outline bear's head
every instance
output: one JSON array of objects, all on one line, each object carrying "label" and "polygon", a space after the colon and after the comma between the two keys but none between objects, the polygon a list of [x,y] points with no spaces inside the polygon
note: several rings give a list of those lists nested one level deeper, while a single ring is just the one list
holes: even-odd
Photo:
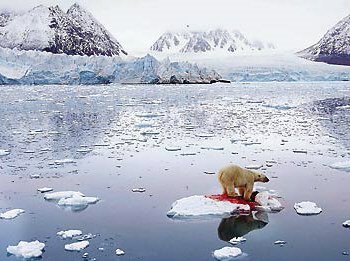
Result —
[{"label": "bear's head", "polygon": [[260,173],[254,172],[254,181],[257,182],[257,181],[260,182],[265,182],[263,183],[269,182],[269,180],[265,175]]}]

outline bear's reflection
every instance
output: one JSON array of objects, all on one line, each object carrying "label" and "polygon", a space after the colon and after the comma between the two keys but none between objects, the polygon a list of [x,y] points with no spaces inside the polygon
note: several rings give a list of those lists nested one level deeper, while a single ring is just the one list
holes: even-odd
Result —
[{"label": "bear's reflection", "polygon": [[266,212],[256,212],[249,215],[244,215],[234,216],[227,218],[222,219],[218,228],[218,237],[224,241],[228,241],[235,237],[241,237],[245,235],[254,230],[261,229],[267,225],[269,221],[268,220],[268,216]]}]

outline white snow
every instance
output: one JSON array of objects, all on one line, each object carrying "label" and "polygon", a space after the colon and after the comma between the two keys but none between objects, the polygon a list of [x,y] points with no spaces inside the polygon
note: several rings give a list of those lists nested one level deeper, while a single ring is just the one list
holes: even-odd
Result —
[{"label": "white snow", "polygon": [[61,231],[57,232],[57,235],[64,239],[69,238],[73,238],[73,237],[82,235],[82,231],[80,230],[67,230],[65,231]]},{"label": "white snow", "polygon": [[240,248],[234,247],[223,247],[223,248],[216,250],[213,253],[214,258],[221,261],[227,261],[239,256],[242,255],[242,252]]},{"label": "white snow", "polygon": [[44,187],[42,188],[38,188],[37,190],[42,193],[44,193],[49,192],[53,190],[53,188],[48,187]]},{"label": "white snow", "polygon": [[204,217],[217,216],[222,217],[237,212],[246,212],[250,211],[249,205],[240,204],[236,204],[225,201],[219,201],[208,198],[204,196],[196,195],[184,198],[178,200],[173,203],[170,210],[168,211],[167,216],[174,218],[189,218]]},{"label": "white snow", "polygon": [[85,240],[83,241],[77,242],[69,244],[66,244],[65,246],[65,250],[70,251],[80,251],[84,249],[89,246],[89,241]]},{"label": "white snow", "polygon": [[40,242],[37,240],[31,242],[21,241],[15,246],[8,246],[7,248],[7,252],[11,254],[18,256],[16,257],[29,258],[35,258],[40,257],[45,246],[45,244]]},{"label": "white snow", "polygon": [[349,161],[345,161],[333,163],[334,164],[330,165],[331,168],[345,171],[350,172],[350,159]]},{"label": "white snow", "polygon": [[303,215],[316,215],[322,212],[322,209],[317,206],[316,203],[308,201],[304,201],[306,202],[302,202],[294,204],[294,208],[298,214]]},{"label": "white snow", "polygon": [[344,222],[343,223],[342,225],[347,228],[350,228],[350,220],[348,220]]},{"label": "white snow", "polygon": [[281,211],[283,208],[282,204],[279,201],[276,197],[275,194],[272,194],[268,191],[264,191],[260,192],[256,195],[255,200],[260,206],[256,207],[260,210],[269,211]]},{"label": "white snow", "polygon": [[23,209],[13,209],[6,212],[2,213],[0,213],[0,218],[3,219],[13,219],[20,215],[21,214],[25,212]]},{"label": "white snow", "polygon": [[48,200],[59,200],[65,198],[69,198],[75,196],[79,196],[84,197],[85,195],[83,193],[75,191],[59,191],[61,192],[46,193],[44,196],[45,199]]},{"label": "white snow", "polygon": [[120,249],[116,249],[115,253],[117,254],[115,255],[121,256],[119,255],[123,255],[126,253],[124,251]]},{"label": "white snow", "polygon": [[0,150],[0,156],[5,156],[10,154],[10,151],[9,150],[1,149]]},{"label": "white snow", "polygon": [[58,201],[58,205],[63,206],[80,206],[84,205],[93,204],[99,201],[99,198],[95,197],[89,197],[77,195],[73,195],[72,197],[64,198],[63,198]]}]

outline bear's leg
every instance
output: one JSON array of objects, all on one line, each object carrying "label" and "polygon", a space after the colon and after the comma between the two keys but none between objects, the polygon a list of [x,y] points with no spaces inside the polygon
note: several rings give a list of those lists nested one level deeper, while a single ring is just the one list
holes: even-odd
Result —
[{"label": "bear's leg", "polygon": [[227,194],[227,192],[226,188],[222,183],[221,185],[223,190],[222,194]]},{"label": "bear's leg", "polygon": [[241,187],[237,190],[239,190],[240,197],[241,195],[243,197],[245,192],[245,188],[243,187]]},{"label": "bear's leg", "polygon": [[244,200],[249,201],[250,201],[252,193],[252,188],[246,188],[245,192],[244,193]]},{"label": "bear's leg", "polygon": [[235,191],[235,187],[233,185],[231,186],[226,187],[227,193],[228,196],[231,197],[235,197],[236,195]]}]

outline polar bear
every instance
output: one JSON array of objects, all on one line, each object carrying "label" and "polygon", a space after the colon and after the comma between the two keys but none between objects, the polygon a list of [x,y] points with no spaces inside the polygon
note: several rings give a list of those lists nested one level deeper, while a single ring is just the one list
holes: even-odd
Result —
[{"label": "polar bear", "polygon": [[253,190],[254,182],[268,182],[269,180],[264,174],[258,173],[241,167],[236,165],[228,165],[220,170],[218,174],[219,181],[222,186],[223,190],[223,194],[227,194],[229,197],[233,197],[237,196],[236,191],[235,193],[235,188],[237,188],[240,194],[245,200],[249,201],[251,197]]}]

